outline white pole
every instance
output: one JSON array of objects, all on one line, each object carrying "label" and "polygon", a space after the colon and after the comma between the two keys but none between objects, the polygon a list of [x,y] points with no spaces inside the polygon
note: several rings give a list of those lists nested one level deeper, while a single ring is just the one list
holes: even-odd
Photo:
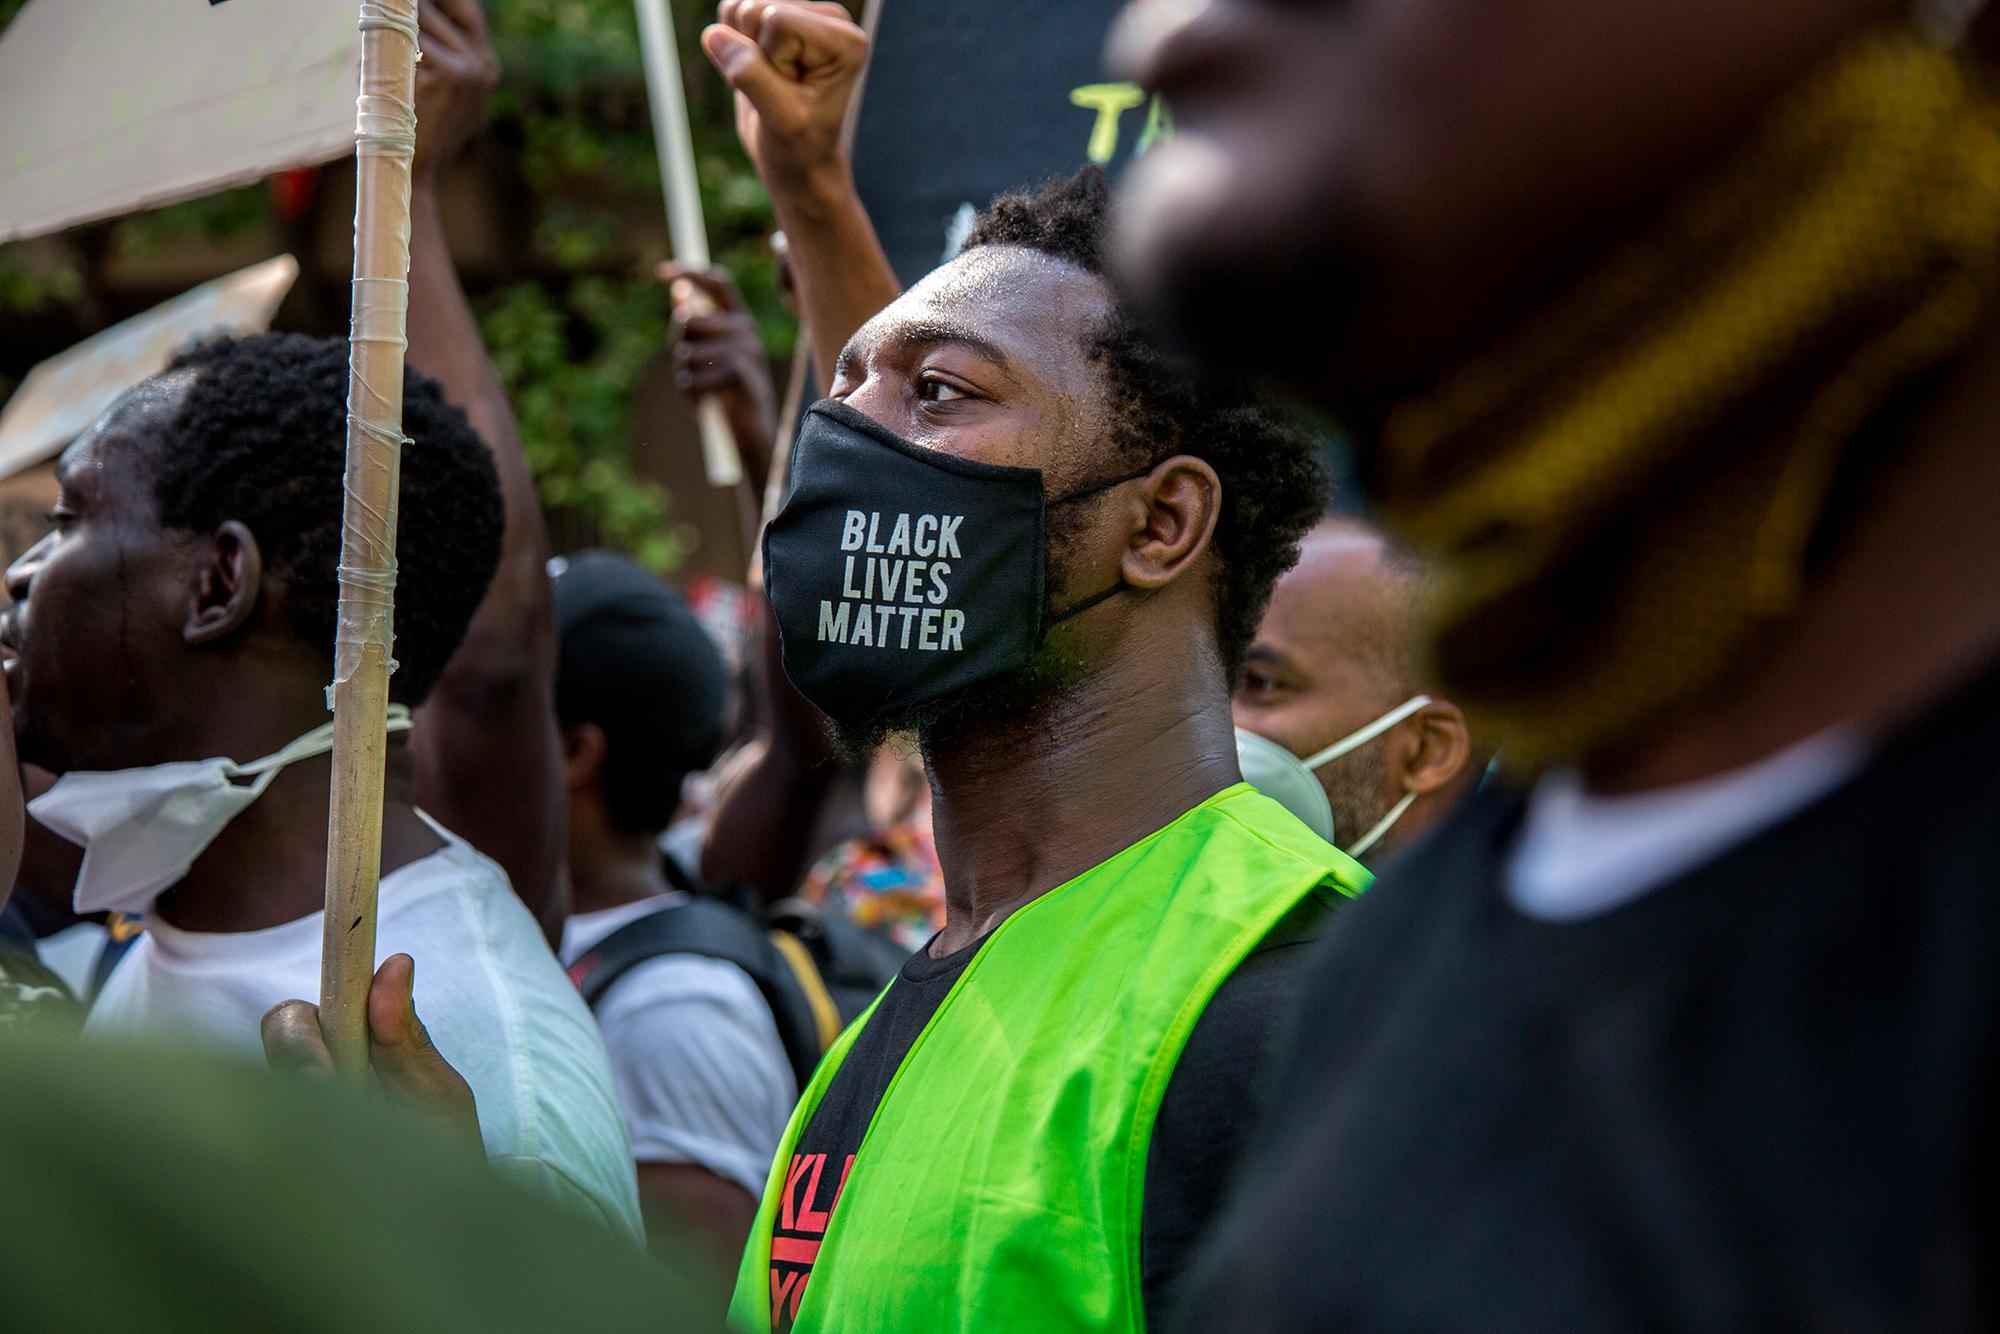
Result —
[{"label": "white pole", "polygon": [[[690,267],[707,267],[710,263],[686,103],[668,0],[635,0],[640,36],[672,247],[676,261]],[[712,487],[735,487],[742,479],[741,458],[718,399],[703,399],[697,410],[706,476]]]}]

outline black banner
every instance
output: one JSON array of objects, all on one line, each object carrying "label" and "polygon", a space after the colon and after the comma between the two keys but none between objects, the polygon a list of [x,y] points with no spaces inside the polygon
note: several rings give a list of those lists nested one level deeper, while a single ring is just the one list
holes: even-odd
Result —
[{"label": "black banner", "polygon": [[1103,39],[1123,0],[884,0],[853,150],[858,189],[896,271],[907,286],[954,251],[972,214],[998,193],[1095,161],[1109,166],[1125,160],[1165,130],[1165,112],[1135,86],[1110,82],[1102,73]]}]

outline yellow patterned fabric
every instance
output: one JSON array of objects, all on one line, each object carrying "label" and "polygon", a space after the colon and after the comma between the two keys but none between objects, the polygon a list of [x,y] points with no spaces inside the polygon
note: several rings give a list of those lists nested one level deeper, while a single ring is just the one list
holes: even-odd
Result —
[{"label": "yellow patterned fabric", "polygon": [[2000,273],[2000,110],[1969,58],[1902,26],[1858,39],[1780,100],[1746,142],[1636,236],[1496,344],[1388,417],[1376,458],[1384,511],[1414,542],[1446,557],[1428,618],[1439,679],[1515,765],[1533,769],[1611,747],[1711,684],[1800,603],[1808,556],[1842,461],[1896,394],[1961,350],[1980,327]]}]

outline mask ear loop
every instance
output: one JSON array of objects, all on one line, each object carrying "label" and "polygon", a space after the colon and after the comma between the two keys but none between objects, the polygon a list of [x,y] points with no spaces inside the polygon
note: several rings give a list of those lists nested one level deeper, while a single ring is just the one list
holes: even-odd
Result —
[{"label": "mask ear loop", "polygon": [[1378,842],[1395,824],[1416,800],[1418,793],[1410,791],[1380,820],[1360,839],[1345,850],[1349,856],[1358,859]]},{"label": "mask ear loop", "polygon": [[1045,508],[1051,508],[1095,495],[1133,480],[1148,476],[1158,464],[1149,464],[1136,471],[1083,487],[1060,496],[1045,501]]},{"label": "mask ear loop", "polygon": [[[1042,626],[1036,642],[1038,647],[1046,635],[1048,628],[1080,614],[1128,589],[1126,583],[1121,579],[1109,587],[1050,615]],[[1084,487],[1045,502],[1044,509],[1051,508],[1102,493],[1112,488],[1149,475],[1157,465],[1150,464],[1134,472]]]},{"label": "mask ear loop", "polygon": [[1309,770],[1316,770],[1323,765],[1375,739],[1432,702],[1431,696],[1417,695],[1360,729],[1303,761]]},{"label": "mask ear loop", "polygon": [[1109,587],[1051,615],[1047,621],[1047,626],[1052,626],[1084,612],[1118,594],[1129,590],[1128,586],[1121,580]]},{"label": "mask ear loop", "polygon": [[[272,754],[240,765],[230,764],[229,777],[249,777],[254,779],[248,786],[253,795],[260,795],[283,769],[299,761],[329,752],[333,747],[334,723],[330,721],[304,734]],[[385,732],[390,735],[409,730],[412,725],[410,709],[405,704],[392,704],[388,706]]]}]

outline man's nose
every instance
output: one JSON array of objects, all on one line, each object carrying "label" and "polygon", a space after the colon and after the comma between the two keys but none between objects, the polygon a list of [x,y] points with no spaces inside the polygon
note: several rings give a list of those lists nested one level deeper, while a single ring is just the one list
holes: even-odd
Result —
[{"label": "man's nose", "polygon": [[8,566],[5,575],[5,587],[10,598],[17,604],[28,599],[33,578],[55,537],[55,533],[48,533]]},{"label": "man's nose", "polygon": [[903,388],[886,375],[871,372],[842,399],[851,408],[874,421],[899,431],[901,427],[897,420],[900,393]]}]

